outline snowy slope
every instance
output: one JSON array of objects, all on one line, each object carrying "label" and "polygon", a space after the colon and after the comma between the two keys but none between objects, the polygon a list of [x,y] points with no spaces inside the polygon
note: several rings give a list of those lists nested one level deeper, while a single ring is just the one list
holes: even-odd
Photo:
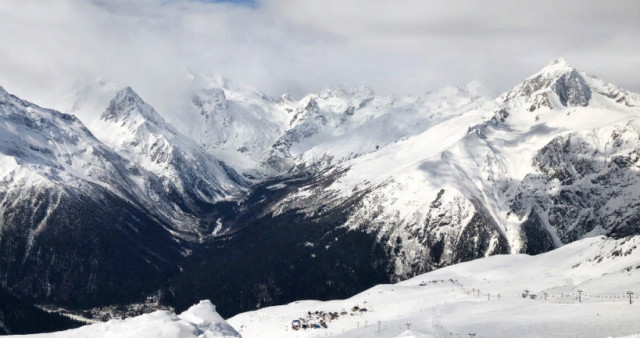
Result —
[{"label": "snowy slope", "polygon": [[[244,337],[417,337],[466,336],[473,332],[479,337],[601,337],[629,335],[640,331],[637,315],[640,305],[640,289],[640,236],[617,240],[601,237],[597,237],[581,240],[545,254],[535,256],[519,255],[495,256],[455,265],[425,274],[394,285],[379,285],[348,299],[323,302],[313,301],[302,301],[240,314],[228,320]],[[292,321],[300,318],[307,319],[309,324],[320,323],[316,311],[327,313],[337,312],[338,318],[325,320],[328,328],[292,330]],[[633,304],[629,304],[628,291],[634,291]],[[537,298],[522,297],[525,292]],[[582,290],[581,303],[578,298],[578,290]],[[354,311],[355,306],[366,309]]]},{"label": "snowy slope", "polygon": [[0,192],[0,280],[3,286],[17,293],[44,301],[89,303],[130,297],[133,288],[147,289],[174,268],[172,264],[181,254],[181,241],[171,234],[176,231],[171,224],[154,212],[141,196],[147,196],[152,190],[140,185],[141,181],[148,182],[150,186],[159,185],[159,181],[155,176],[123,158],[96,139],[82,123],[73,116],[42,108],[11,95],[0,88]]},{"label": "snowy slope", "polygon": [[195,195],[204,201],[212,203],[217,200],[238,198],[240,188],[244,183],[233,170],[229,168],[222,162],[209,155],[190,139],[181,134],[170,125],[149,105],[142,100],[131,88],[127,87],[116,94],[100,117],[101,123],[97,122],[91,126],[96,132],[97,136],[121,155],[134,160],[147,170],[163,178],[168,182],[164,185],[172,184],[184,194],[188,192]]},{"label": "snowy slope", "polygon": [[[216,151],[214,155],[196,141],[198,133],[183,134],[146,102],[130,86],[119,90],[116,85],[100,78],[95,82],[84,87],[74,95],[72,113],[80,118],[100,141],[106,144],[122,157],[151,174],[152,180],[141,177],[137,182],[141,188],[138,194],[147,207],[154,210],[172,223],[177,231],[176,235],[189,240],[202,240],[213,235],[220,235],[227,230],[219,226],[218,217],[211,211],[213,204],[223,201],[237,200],[244,196],[249,182],[233,168],[244,169],[231,163],[226,163],[220,159],[228,157],[224,151]],[[197,120],[186,113],[178,122]]]},{"label": "snowy slope", "polygon": [[[130,87],[118,91],[98,120],[93,118],[89,128],[96,131],[96,136],[122,156],[137,164],[161,179],[164,193],[173,203],[174,214],[168,214],[174,223],[180,224],[183,231],[199,231],[191,225],[198,222],[197,217],[202,218],[204,204],[212,204],[222,200],[237,200],[243,195],[247,182],[230,167],[207,152],[191,139],[181,134],[169,124],[148,104],[141,99]],[[164,196],[151,196],[153,203]]]},{"label": "snowy slope", "polygon": [[2,140],[2,170],[0,174],[5,180],[21,181],[25,183],[41,184],[55,184],[55,182],[66,182],[79,185],[79,181],[86,181],[107,188],[126,198],[127,184],[132,182],[126,178],[130,175],[125,161],[119,161],[119,157],[97,140],[79,120],[73,116],[42,108],[11,95],[0,88],[1,116],[3,121],[0,136]]},{"label": "snowy slope", "polygon": [[[210,301],[202,301],[178,315],[165,311],[160,311],[122,320],[113,320],[103,323],[88,325],[80,328],[48,334],[29,335],[28,337],[56,338],[88,337],[103,338],[113,337],[162,338],[210,338],[217,337],[224,338],[241,337],[238,333],[218,315]],[[28,336],[12,336],[16,337],[26,337]]]},{"label": "snowy slope", "polygon": [[194,88],[187,96],[191,99],[184,104],[183,110],[180,115],[189,117],[175,122],[176,126],[184,133],[190,136],[207,150],[235,168],[239,172],[244,173],[249,177],[262,176],[258,167],[258,163],[267,152],[275,141],[286,131],[292,114],[286,109],[290,101],[285,94],[280,100],[276,100],[253,88],[234,84],[230,81],[219,76],[212,76],[192,75]]},{"label": "snowy slope", "polygon": [[316,94],[309,95],[301,100],[294,109],[295,114],[291,122],[291,127],[274,145],[268,157],[263,163],[268,166],[274,166],[280,170],[289,169],[296,165],[313,166],[319,164],[321,168],[376,151],[390,144],[420,133],[439,123],[449,120],[463,111],[479,106],[483,100],[472,83],[465,88],[448,87],[417,97],[385,97],[377,96],[367,87],[345,88],[341,87],[331,90],[324,90]]},{"label": "snowy slope", "polygon": [[[495,100],[459,106],[454,114],[414,136],[400,140],[376,151],[344,162],[325,171],[315,182],[329,181],[331,184],[310,184],[284,198],[273,208],[275,215],[296,209],[311,217],[319,211],[337,207],[357,194],[364,196],[344,226],[377,234],[395,258],[393,270],[399,279],[440,266],[498,253],[540,253],[577,239],[598,234],[637,234],[637,227],[620,225],[634,223],[636,213],[635,152],[640,146],[634,133],[635,119],[639,118],[638,95],[624,91],[575,69],[562,60],[557,60]],[[553,167],[562,168],[581,161],[590,173],[569,172],[580,180],[567,189],[557,189],[562,185],[557,176],[545,172],[551,164],[553,158]],[[600,214],[588,218],[582,217],[592,209],[583,202],[592,198],[574,199],[568,204],[557,196],[583,189],[598,191],[601,199],[593,208],[603,208]],[[560,138],[573,134],[583,142],[570,148],[562,146]],[[625,215],[614,210],[629,209]],[[617,201],[604,206],[611,197]],[[623,185],[629,192],[618,192]],[[595,163],[587,164],[585,156]],[[607,179],[595,179],[608,174]],[[539,220],[530,218],[533,212]]]},{"label": "snowy slope", "polygon": [[[287,172],[296,166],[313,166],[320,163],[322,167],[371,152],[406,137],[420,133],[429,127],[455,115],[467,106],[476,105],[481,101],[483,89],[475,81],[464,88],[448,87],[416,97],[387,97],[375,95],[371,89],[364,87],[335,87],[307,95],[299,100],[292,100],[286,93],[276,100],[253,88],[236,84],[219,76],[190,75],[192,79],[192,88],[185,90],[187,99],[176,111],[156,113],[154,119],[161,119],[163,124],[177,126],[173,131],[187,136],[207,151],[250,179],[262,179]],[[100,139],[111,146],[122,141],[114,137],[110,127],[106,127],[96,118],[116,93],[115,85],[101,79],[75,94],[73,112],[79,116]]]},{"label": "snowy slope", "polygon": [[[9,268],[1,271],[2,283],[56,302],[73,297],[74,284],[64,279],[77,271],[92,271],[79,284],[111,286],[112,291],[140,293],[135,284],[113,290],[113,281],[96,277],[108,270],[98,269],[93,262],[118,265],[111,249],[118,255],[137,257],[127,271],[144,271],[139,277],[157,286],[170,269],[180,267],[183,274],[176,273],[170,288],[178,284],[191,297],[202,299],[210,281],[221,276],[198,275],[205,265],[215,275],[223,266],[238,290],[219,303],[222,314],[233,300],[242,299],[233,311],[294,299],[282,291],[291,272],[302,275],[317,257],[341,258],[327,279],[309,277],[299,284],[314,287],[317,297],[334,296],[334,282],[341,297],[382,281],[398,281],[445,266],[497,254],[539,254],[583,238],[605,234],[617,237],[639,233],[640,96],[586,74],[558,59],[494,100],[484,97],[476,83],[463,88],[449,87],[415,97],[380,97],[366,87],[324,89],[296,101],[285,95],[278,99],[218,77],[193,76],[193,86],[179,112],[157,112],[129,88],[116,93],[116,87],[103,81],[79,95],[74,109],[92,132],[72,116],[44,109],[0,92],[0,187],[2,214],[0,248]],[[54,248],[74,247],[64,252],[72,267],[56,264],[60,258]],[[357,281],[341,281],[337,274],[358,274]],[[176,282],[188,271],[198,282]],[[273,270],[267,283],[258,271]],[[190,249],[198,247],[199,255],[189,260]],[[96,287],[83,290],[97,297]],[[248,274],[245,267],[260,266]]]},{"label": "snowy slope", "polygon": [[[176,281],[177,307],[204,297],[216,298],[224,314],[291,301],[305,294],[324,299],[346,296],[381,281],[400,281],[441,267],[498,254],[543,253],[583,238],[604,234],[616,237],[638,233],[638,151],[637,120],[639,116],[638,95],[623,90],[572,67],[563,60],[556,60],[493,101],[482,97],[474,84],[465,88],[447,88],[415,98],[380,98],[364,87],[323,90],[295,102],[286,98],[275,102],[290,109],[291,121],[260,163],[271,170],[240,204],[237,222],[245,226],[242,231],[207,247],[201,257],[226,257],[224,261],[196,257],[182,265],[191,282]],[[242,291],[222,294],[208,283],[230,283]],[[285,276],[301,276],[294,287]],[[225,97],[231,97],[232,90],[223,90]],[[216,272],[225,270],[226,279]]]}]

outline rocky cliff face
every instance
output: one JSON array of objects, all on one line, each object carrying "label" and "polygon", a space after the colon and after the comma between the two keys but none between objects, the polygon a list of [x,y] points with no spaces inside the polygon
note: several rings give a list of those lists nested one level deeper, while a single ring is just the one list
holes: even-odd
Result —
[{"label": "rocky cliff face", "polygon": [[525,177],[510,207],[520,217],[538,223],[543,237],[553,239],[555,246],[571,242],[584,237],[603,234],[615,236],[625,236],[637,233],[640,229],[637,225],[638,215],[638,163],[640,159],[638,155],[640,135],[638,119],[625,122],[585,132],[576,132],[555,138],[537,153],[533,160],[534,171]]}]

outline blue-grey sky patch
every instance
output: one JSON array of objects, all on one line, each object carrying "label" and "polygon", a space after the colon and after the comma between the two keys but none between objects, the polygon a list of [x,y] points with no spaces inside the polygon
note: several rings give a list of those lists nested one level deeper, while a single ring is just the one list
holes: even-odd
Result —
[{"label": "blue-grey sky patch", "polygon": [[194,1],[208,3],[230,3],[234,4],[247,6],[251,7],[255,7],[259,5],[258,4],[257,0],[191,0]]}]

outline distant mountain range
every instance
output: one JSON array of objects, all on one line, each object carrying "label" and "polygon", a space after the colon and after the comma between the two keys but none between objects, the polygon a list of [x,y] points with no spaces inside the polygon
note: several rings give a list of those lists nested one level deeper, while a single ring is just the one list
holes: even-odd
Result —
[{"label": "distant mountain range", "polygon": [[128,87],[118,91],[111,86],[100,88],[100,95],[112,97],[107,106],[91,111],[92,90],[76,95],[73,115],[45,109],[0,90],[0,286],[23,300],[79,308],[135,301],[161,289],[166,303],[183,310],[200,299],[211,298],[223,316],[298,299],[346,297],[379,283],[398,281],[444,266],[496,254],[542,253],[583,238],[603,235],[618,237],[640,233],[640,95],[626,91],[576,69],[559,58],[496,99],[486,97],[477,82],[462,88],[449,87],[414,97],[383,97],[364,87],[326,89],[295,101],[286,95],[277,99],[217,77],[202,77],[202,87],[192,92],[184,109],[189,121],[172,124]]}]

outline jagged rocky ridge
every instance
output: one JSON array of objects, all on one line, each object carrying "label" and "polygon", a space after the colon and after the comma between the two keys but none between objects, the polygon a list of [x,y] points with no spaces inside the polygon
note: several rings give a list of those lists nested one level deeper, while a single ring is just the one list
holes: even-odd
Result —
[{"label": "jagged rocky ridge", "polygon": [[[182,151],[180,142],[167,146],[167,139],[159,138],[145,150],[135,153],[135,140],[123,138],[134,150],[111,148],[101,142],[74,116],[42,108],[17,98],[0,89],[0,152],[2,157],[0,193],[0,285],[16,293],[34,300],[74,306],[83,306],[130,301],[158,288],[161,281],[178,269],[178,263],[188,251],[190,243],[224,229],[217,223],[212,203],[227,197],[228,192],[241,192],[243,181],[234,171],[203,153]],[[105,114],[105,120],[118,120],[123,128],[131,127],[131,117],[139,114],[146,119],[135,126],[137,132],[153,130],[163,132],[153,111],[140,111],[139,107],[148,108],[129,88],[117,95]],[[153,165],[165,167],[165,172],[156,175]],[[175,134],[173,140],[182,141]]]},{"label": "jagged rocky ridge", "polygon": [[[93,125],[97,132],[98,137],[120,154],[158,177],[160,181],[162,190],[159,196],[151,196],[150,208],[157,208],[159,212],[164,213],[174,226],[187,235],[197,234],[200,240],[213,235],[219,235],[227,231],[218,221],[217,213],[213,210],[213,204],[220,201],[241,199],[249,182],[227,164],[208,153],[192,140],[179,132],[169,124],[148,104],[141,99],[131,88],[127,87],[116,94],[100,117],[99,121]],[[167,208],[158,208],[158,201],[168,201]]]},{"label": "jagged rocky ridge", "polygon": [[[116,93],[107,108],[95,113],[96,119],[86,122],[101,141],[97,141],[74,117],[43,109],[37,111],[72,121],[78,127],[67,133],[84,141],[72,153],[57,155],[38,169],[46,179],[63,175],[67,194],[50,193],[46,184],[21,184],[16,193],[30,206],[49,201],[52,216],[70,204],[94,210],[93,201],[100,200],[95,219],[108,230],[121,229],[103,245],[110,250],[129,242],[123,255],[133,249],[141,264],[156,270],[126,267],[134,275],[123,278],[152,280],[121,293],[123,297],[144,293],[148,288],[163,287],[168,301],[180,310],[200,299],[212,298],[223,315],[297,299],[344,297],[378,283],[400,280],[444,266],[494,254],[544,252],[578,239],[601,234],[617,236],[637,233],[638,202],[637,183],[639,96],[577,70],[558,59],[495,100],[484,97],[475,83],[463,88],[450,87],[416,97],[380,97],[365,87],[324,90],[295,101],[285,95],[275,100],[255,90],[234,85],[222,79],[207,79],[201,90],[193,92],[183,116],[192,116],[196,123],[186,125],[164,119],[129,88]],[[67,303],[60,284],[52,284],[35,271],[46,271],[53,257],[44,255],[29,263],[24,259],[53,248],[85,242],[85,238],[106,239],[101,227],[80,226],[82,217],[66,217],[64,221],[39,221],[19,226],[36,209],[31,208],[3,223],[0,245],[7,252],[0,273],[11,270],[2,284],[18,293],[35,295],[38,300]],[[15,159],[33,158],[61,141],[53,138],[19,153],[7,146],[5,164]],[[50,273],[55,277],[67,271],[95,271],[79,262]],[[110,261],[103,253],[82,247],[79,252],[97,262]],[[91,289],[76,293],[89,305],[99,302],[86,295],[104,290],[89,283]],[[87,143],[100,150],[95,159],[79,156]],[[5,166],[3,189],[12,185],[13,167]],[[61,235],[64,226],[88,229],[78,235]],[[58,163],[65,157],[75,164],[79,157],[87,163],[80,167]],[[5,93],[3,107],[17,104]],[[24,101],[19,114],[30,116]],[[157,282],[160,277],[172,275],[168,283]],[[105,283],[115,283],[105,272]],[[65,132],[54,129],[49,135]]]}]

